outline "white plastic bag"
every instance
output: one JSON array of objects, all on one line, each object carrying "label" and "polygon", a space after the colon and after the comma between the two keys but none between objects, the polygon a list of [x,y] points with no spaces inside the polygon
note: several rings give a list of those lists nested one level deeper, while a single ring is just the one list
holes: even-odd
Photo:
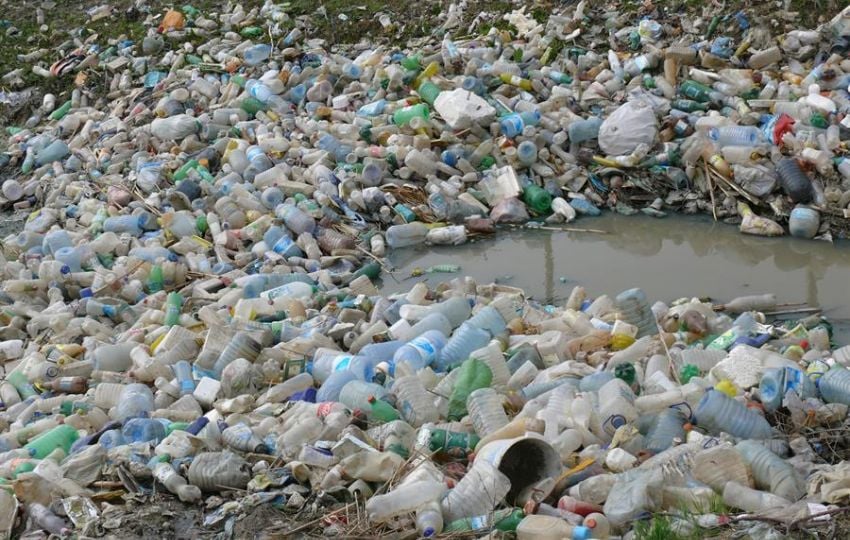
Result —
[{"label": "white plastic bag", "polygon": [[650,104],[642,100],[634,100],[626,103],[620,107],[606,119],[600,127],[599,136],[599,146],[608,156],[618,156],[632,153],[641,144],[653,145],[658,133],[658,128],[655,114]]}]

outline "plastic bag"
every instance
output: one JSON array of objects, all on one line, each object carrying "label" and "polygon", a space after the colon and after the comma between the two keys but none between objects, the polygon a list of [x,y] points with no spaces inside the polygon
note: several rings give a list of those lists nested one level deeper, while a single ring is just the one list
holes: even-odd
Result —
[{"label": "plastic bag", "polygon": [[643,100],[634,100],[626,103],[620,107],[605,120],[600,128],[599,135],[599,146],[607,155],[619,155],[630,154],[641,144],[653,145],[658,133],[656,117],[651,105]]},{"label": "plastic bag", "polygon": [[494,207],[490,214],[491,219],[498,223],[526,223],[529,219],[529,215],[524,204],[515,197],[511,197],[503,200]]}]

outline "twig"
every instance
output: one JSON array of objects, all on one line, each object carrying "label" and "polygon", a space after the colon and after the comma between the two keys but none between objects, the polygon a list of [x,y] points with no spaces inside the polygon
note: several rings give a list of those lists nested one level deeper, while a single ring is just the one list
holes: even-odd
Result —
[{"label": "twig", "polygon": [[704,161],[703,161],[706,179],[708,184],[711,203],[712,205],[712,214],[715,222],[717,221],[716,204],[714,193],[714,184],[711,178],[711,175],[708,169],[708,164]]},{"label": "twig", "polygon": [[561,227],[542,226],[538,227],[524,227],[524,229],[529,230],[542,230],[560,232],[571,232],[586,233],[605,234],[609,234],[609,231],[602,230],[598,229],[584,228],[568,227]]},{"label": "twig", "polygon": [[284,537],[289,537],[294,534],[303,530],[307,529],[324,520],[331,516],[341,513],[347,510],[353,503],[349,503],[344,506],[336,510],[326,513],[315,519],[305,523],[299,526],[284,533],[283,534]]}]

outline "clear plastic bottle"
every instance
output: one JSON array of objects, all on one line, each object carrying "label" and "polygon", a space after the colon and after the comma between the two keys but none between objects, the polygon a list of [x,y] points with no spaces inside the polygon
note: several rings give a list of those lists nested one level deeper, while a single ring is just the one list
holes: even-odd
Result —
[{"label": "clear plastic bottle", "polygon": [[694,414],[693,420],[695,424],[713,433],[725,432],[737,437],[742,437],[758,439],[766,439],[772,437],[772,428],[764,417],[723,393],[712,389],[708,391],[700,401]]},{"label": "clear plastic bottle", "polygon": [[448,341],[440,354],[436,365],[439,370],[446,370],[450,367],[457,365],[463,362],[471,352],[485,346],[489,341],[491,336],[488,332],[480,329],[466,321],[457,329]]},{"label": "clear plastic bottle", "polygon": [[798,500],[804,493],[804,486],[792,465],[758,442],[750,440],[738,442],[736,448],[749,466],[757,488],[767,489],[775,495],[793,501]]},{"label": "clear plastic bottle", "polygon": [[170,492],[178,496],[181,501],[188,503],[194,503],[199,501],[202,496],[201,490],[196,486],[187,484],[186,479],[179,475],[169,463],[159,462],[153,466],[152,471],[154,478],[167,488]]},{"label": "clear plastic bottle", "polygon": [[761,142],[761,131],[758,127],[752,126],[721,126],[709,130],[708,137],[720,147],[733,146],[742,146],[751,147],[755,146]]},{"label": "clear plastic bottle", "polygon": [[154,397],[149,387],[143,384],[134,383],[124,386],[122,390],[116,406],[115,418],[118,420],[124,420],[135,417],[146,415],[154,409]]},{"label": "clear plastic bottle", "polygon": [[823,400],[828,403],[841,403],[850,406],[850,370],[840,365],[837,365],[828,371],[817,380],[817,387]]},{"label": "clear plastic bottle", "polygon": [[425,388],[419,378],[414,375],[398,378],[391,389],[397,398],[397,406],[403,417],[411,426],[418,427],[426,423],[439,421],[439,415],[432,395]]},{"label": "clear plastic bottle", "polygon": [[470,393],[467,402],[467,407],[471,420],[476,432],[480,437],[484,438],[508,424],[509,420],[504,410],[503,403],[504,397],[491,388],[480,388]]},{"label": "clear plastic bottle", "polygon": [[644,445],[646,449],[656,453],[660,453],[674,445],[675,441],[684,442],[686,434],[684,428],[685,418],[682,412],[677,409],[669,408],[658,413],[646,435]]},{"label": "clear plastic bottle", "polygon": [[343,404],[351,410],[359,409],[366,412],[371,411],[370,398],[381,399],[389,393],[387,389],[379,384],[360,380],[352,380],[343,387],[339,395],[339,402]]},{"label": "clear plastic bottle", "polygon": [[395,249],[417,245],[423,243],[428,233],[428,228],[422,222],[414,222],[400,225],[394,225],[387,229],[386,234],[386,240],[387,244],[391,249]]},{"label": "clear plastic bottle", "polygon": [[393,357],[391,367],[391,375],[394,371],[399,369],[400,364],[404,363],[403,371],[408,374],[415,374],[420,370],[430,365],[439,355],[446,343],[446,338],[444,334],[437,330],[429,330],[410,341],[396,351]]},{"label": "clear plastic bottle", "polygon": [[385,522],[397,516],[413,512],[432,502],[439,501],[445,493],[447,488],[443,483],[432,480],[423,480],[404,484],[383,495],[372,496],[366,503],[366,511],[370,522],[377,523]]}]

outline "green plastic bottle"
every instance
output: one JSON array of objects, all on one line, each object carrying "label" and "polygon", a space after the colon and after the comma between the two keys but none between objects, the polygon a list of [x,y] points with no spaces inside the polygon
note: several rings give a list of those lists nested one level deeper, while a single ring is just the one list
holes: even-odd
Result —
[{"label": "green plastic bottle", "polygon": [[382,267],[377,263],[370,263],[363,266],[352,274],[352,280],[357,278],[365,274],[371,280],[377,279],[381,273]]},{"label": "green plastic bottle", "polygon": [[150,293],[158,292],[162,290],[164,286],[164,280],[162,268],[159,264],[152,266],[148,278],[148,289]]},{"label": "green plastic bottle", "polygon": [[164,326],[175,326],[179,324],[180,315],[182,310],[183,300],[182,296],[176,292],[170,292],[167,297],[165,309],[165,313]]},{"label": "green plastic bottle", "polygon": [[524,512],[520,509],[516,508],[509,508],[505,509],[498,509],[489,514],[459,519],[451,522],[443,528],[443,533],[467,533],[497,529],[503,531],[515,531],[519,524],[525,516]]},{"label": "green plastic bottle", "polygon": [[614,373],[616,378],[620,379],[630,385],[634,384],[636,377],[636,373],[635,368],[632,364],[627,362],[628,363],[618,364],[615,368]]},{"label": "green plastic bottle", "polygon": [[679,92],[681,95],[699,102],[705,102],[710,101],[714,92],[713,89],[699,82],[689,79],[682,83],[679,88]]},{"label": "green plastic bottle", "polygon": [[686,364],[681,367],[679,374],[680,379],[683,384],[687,384],[692,378],[700,375],[700,370],[696,365],[690,364]]},{"label": "green plastic bottle", "polygon": [[191,159],[185,163],[174,173],[173,178],[174,181],[177,182],[184,180],[188,175],[189,171],[199,166],[199,162],[195,159]]},{"label": "green plastic bottle", "polygon": [[175,431],[184,431],[188,428],[189,424],[188,422],[171,422],[166,428],[166,435],[168,435]]},{"label": "green plastic bottle", "polygon": [[402,126],[409,124],[412,119],[418,117],[428,120],[429,118],[429,109],[427,105],[423,103],[420,103],[415,105],[404,107],[395,111],[393,115],[393,121],[395,125]]},{"label": "green plastic bottle", "polygon": [[424,81],[420,86],[417,91],[417,92],[422,99],[424,101],[429,105],[433,106],[434,103],[438,96],[442,91],[437,85],[430,81]]},{"label": "green plastic bottle", "polygon": [[527,206],[537,214],[547,214],[551,212],[552,196],[547,191],[531,183],[530,185],[526,186],[522,195],[523,200]]},{"label": "green plastic bottle", "polygon": [[23,400],[39,395],[38,393],[31,383],[30,383],[22,372],[16,370],[7,375],[6,380],[13,385],[20,395]]},{"label": "green plastic bottle", "polygon": [[70,110],[72,106],[71,100],[67,100],[63,105],[53,111],[49,116],[50,120],[59,120],[63,118]]},{"label": "green plastic bottle", "polygon": [[66,424],[62,424],[40,435],[25,445],[24,448],[28,450],[32,457],[42,459],[58,448],[62,448],[65,453],[69,451],[72,445],[79,437],[77,430],[71,426]]},{"label": "green plastic bottle", "polygon": [[246,112],[250,115],[254,116],[258,112],[266,108],[264,104],[257,99],[252,97],[248,97],[240,103],[240,108]]},{"label": "green plastic bottle", "polygon": [[671,101],[671,108],[687,112],[704,111],[708,111],[708,104],[686,99],[679,99]]},{"label": "green plastic bottle", "polygon": [[415,70],[417,71],[422,69],[421,62],[421,55],[417,54],[405,57],[401,62],[402,67],[408,70]]},{"label": "green plastic bottle", "polygon": [[443,429],[436,429],[431,431],[429,442],[429,448],[432,452],[441,451],[447,451],[455,449],[459,449],[465,451],[472,451],[480,441],[480,437],[473,433],[456,432]]},{"label": "green plastic bottle", "polygon": [[400,418],[399,412],[386,402],[375,398],[375,396],[369,396],[368,401],[370,404],[370,414],[372,418],[383,423],[394,421]]}]

